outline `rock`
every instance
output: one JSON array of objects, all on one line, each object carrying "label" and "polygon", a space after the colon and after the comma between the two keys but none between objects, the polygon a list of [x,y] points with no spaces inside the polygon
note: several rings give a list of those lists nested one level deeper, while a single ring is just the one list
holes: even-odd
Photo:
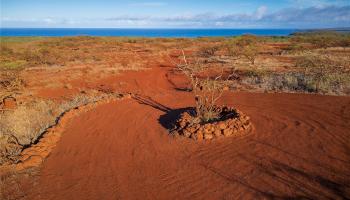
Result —
[{"label": "rock", "polygon": [[207,134],[204,134],[204,139],[213,139],[214,135],[213,137],[213,134],[209,133],[205,133]]},{"label": "rock", "polygon": [[210,123],[201,124],[199,119],[194,117],[190,113],[186,112],[182,114],[179,120],[177,120],[177,125],[176,130],[179,130],[179,135],[196,140],[211,139],[220,137],[225,136],[230,136],[239,132],[239,131],[243,131],[251,128],[251,124],[249,120],[250,118],[234,108],[232,107],[223,106],[219,107],[215,107],[214,109],[219,112],[220,111],[223,117],[228,119],[222,121],[218,121]]},{"label": "rock", "polygon": [[174,131],[171,133],[174,137],[178,137],[180,135],[178,131]]},{"label": "rock", "polygon": [[185,112],[184,114],[183,112],[182,119],[186,121],[187,121],[191,119],[192,117],[189,113]]},{"label": "rock", "polygon": [[195,126],[195,129],[199,129],[200,128],[200,124],[195,124],[194,128]]},{"label": "rock", "polygon": [[186,130],[184,130],[183,133],[185,137],[190,138],[191,136],[191,132],[190,132]]},{"label": "rock", "polygon": [[204,134],[208,134],[212,133],[212,129],[210,128],[208,129],[204,129]]},{"label": "rock", "polygon": [[223,132],[224,136],[227,136],[225,137],[230,136],[234,133],[233,132],[232,129],[225,129]]},{"label": "rock", "polygon": [[208,129],[209,131],[211,128],[211,124],[208,123],[204,125],[204,129]]},{"label": "rock", "polygon": [[193,127],[189,127],[187,130],[192,133],[195,133],[196,132],[196,128],[192,126]]},{"label": "rock", "polygon": [[191,137],[193,140],[197,140],[197,134],[193,133],[192,132]]},{"label": "rock", "polygon": [[236,129],[231,130],[233,131],[233,134],[237,134],[238,132],[238,130]]},{"label": "rock", "polygon": [[130,93],[126,94],[124,94],[123,97],[125,99],[131,99],[132,98],[132,94]]},{"label": "rock", "polygon": [[196,134],[197,140],[203,140],[203,133],[199,131],[198,130]]},{"label": "rock", "polygon": [[214,135],[217,137],[218,137],[222,136],[221,131],[222,130],[218,130],[218,129],[214,131]]},{"label": "rock", "polygon": [[222,130],[226,129],[227,125],[226,126],[225,122],[220,122],[219,124],[219,128]]},{"label": "rock", "polygon": [[179,124],[181,128],[183,128],[187,125],[186,122],[182,121],[179,123]]}]

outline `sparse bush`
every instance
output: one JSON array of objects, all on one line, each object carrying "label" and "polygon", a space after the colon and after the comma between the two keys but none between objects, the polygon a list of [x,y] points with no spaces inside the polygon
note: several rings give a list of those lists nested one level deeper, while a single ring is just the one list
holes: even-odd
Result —
[{"label": "sparse bush", "polygon": [[291,41],[296,44],[301,43],[307,43],[311,44],[316,48],[338,47],[345,47],[350,45],[349,41],[350,39],[350,34],[345,34],[332,31],[316,31],[314,32],[296,33],[292,36]]},{"label": "sparse bush", "polygon": [[240,37],[232,39],[228,44],[228,49],[229,55],[236,57],[244,57],[250,61],[254,66],[255,62],[255,59],[257,56],[259,52],[259,41],[257,37],[252,35],[245,35]]},{"label": "sparse bush", "polygon": [[342,94],[348,95],[350,90],[350,75],[346,64],[341,61],[332,59],[326,55],[317,55],[309,53],[298,57],[296,63],[297,71],[283,72],[283,73],[271,71],[252,69],[243,73],[241,79],[242,83],[247,84],[253,88],[262,89],[268,91],[297,91],[328,94]]},{"label": "sparse bush", "polygon": [[24,60],[32,65],[64,65],[66,61],[65,62],[65,58],[63,58],[61,53],[54,48],[42,47],[41,48],[33,50],[26,49],[22,54],[22,56]]},{"label": "sparse bush", "polygon": [[207,46],[200,48],[198,52],[198,54],[199,56],[207,58],[215,55],[215,53],[219,50],[219,46]]},{"label": "sparse bush", "polygon": [[348,84],[348,81],[344,75],[350,76],[346,71],[340,62],[335,61],[331,59],[326,55],[316,55],[308,54],[298,57],[296,62],[296,66],[302,69],[306,75],[312,77],[313,85],[315,85],[315,91],[327,91],[330,86],[342,84]]},{"label": "sparse bush", "polygon": [[302,52],[308,49],[305,45],[300,44],[296,43],[291,43],[291,44],[284,48],[282,50],[293,53]]},{"label": "sparse bush", "polygon": [[187,61],[183,51],[183,64],[178,64],[177,68],[187,76],[190,80],[191,85],[191,89],[195,96],[196,108],[196,117],[195,119],[202,123],[208,122],[217,119],[219,116],[219,112],[216,108],[216,102],[219,100],[223,93],[225,86],[227,86],[227,80],[230,80],[231,75],[227,76],[224,80],[224,74],[222,72],[214,77],[209,75],[205,76],[205,68],[204,64],[197,61],[191,63]]}]

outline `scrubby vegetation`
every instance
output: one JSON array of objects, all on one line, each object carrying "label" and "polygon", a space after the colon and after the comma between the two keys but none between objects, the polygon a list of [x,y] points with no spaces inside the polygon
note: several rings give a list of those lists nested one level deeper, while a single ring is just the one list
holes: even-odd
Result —
[{"label": "scrubby vegetation", "polygon": [[28,102],[18,106],[14,109],[0,112],[0,165],[9,162],[13,163],[17,162],[18,156],[21,153],[22,149],[35,143],[38,139],[46,130],[46,129],[55,124],[60,116],[67,111],[77,107],[91,103],[110,96],[112,94],[96,93],[86,95],[79,95],[62,103],[58,104],[52,101],[39,99]]},{"label": "scrubby vegetation", "polygon": [[[157,64],[169,67],[169,54],[177,55],[184,62],[177,67],[190,78],[196,98],[196,112],[200,121],[205,122],[215,121],[219,115],[215,107],[217,101],[224,89],[273,92],[277,91],[292,92],[300,92],[339,95],[350,95],[350,34],[330,32],[296,33],[289,37],[260,37],[249,35],[226,38],[221,37],[188,39],[184,38],[138,38],[116,37],[67,37],[55,38],[33,37],[0,37],[0,102],[9,97],[18,97],[26,93],[26,100],[14,109],[5,109],[0,105],[0,138],[2,157],[8,160],[16,161],[16,156],[24,147],[33,143],[47,127],[51,126],[62,112],[75,106],[96,100],[86,96],[59,102],[52,100],[39,100],[26,92],[26,79],[22,77],[22,73],[35,68],[66,70],[68,76],[70,67],[83,66],[80,78],[96,80],[100,78],[100,72],[108,76],[121,69],[136,70]],[[175,52],[183,48],[187,58]],[[64,87],[71,89],[70,83],[63,83]],[[72,87],[77,91],[81,89]]]},{"label": "scrubby vegetation", "polygon": [[318,48],[339,47],[349,47],[350,45],[350,34],[345,33],[340,33],[329,31],[316,31],[312,32],[305,32],[295,33],[291,38],[291,42],[295,44],[305,43],[310,44],[311,44],[313,48]]},{"label": "scrubby vegetation", "polygon": [[254,65],[255,61],[256,58],[259,52],[259,38],[253,35],[242,35],[244,36],[237,37],[232,39],[228,44],[228,49],[229,55],[233,56],[239,59],[239,58],[243,57],[247,59]]}]

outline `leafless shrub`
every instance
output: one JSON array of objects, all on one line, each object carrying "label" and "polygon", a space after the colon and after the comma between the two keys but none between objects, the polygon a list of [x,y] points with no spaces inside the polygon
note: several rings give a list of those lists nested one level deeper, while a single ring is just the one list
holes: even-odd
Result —
[{"label": "leafless shrub", "polygon": [[206,68],[204,64],[198,61],[190,62],[186,59],[184,52],[182,50],[183,62],[184,63],[176,65],[178,66],[176,67],[190,79],[191,88],[193,93],[194,93],[196,105],[196,120],[199,120],[201,122],[207,122],[218,118],[219,116],[218,110],[216,108],[216,104],[222,95],[225,87],[227,87],[227,83],[231,76],[231,74],[225,78],[222,70],[220,74],[213,77],[209,75],[205,75]]}]

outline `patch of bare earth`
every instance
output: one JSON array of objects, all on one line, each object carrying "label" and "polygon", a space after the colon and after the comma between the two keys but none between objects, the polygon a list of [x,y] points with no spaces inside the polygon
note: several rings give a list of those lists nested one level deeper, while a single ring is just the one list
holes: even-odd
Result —
[{"label": "patch of bare earth", "polygon": [[169,136],[167,126],[175,115],[174,111],[194,105],[192,94],[184,91],[174,90],[174,85],[181,85],[183,79],[169,81],[166,77],[169,68],[155,67],[146,72],[129,72],[109,81],[124,81],[129,88],[139,92],[144,98],[138,98],[104,104],[75,118],[69,123],[57,145],[42,166],[38,183],[35,187],[25,192],[27,199],[240,199],[274,198],[341,199],[350,198],[349,177],[350,172],[349,141],[349,114],[350,98],[312,95],[290,94],[225,93],[220,103],[237,108],[249,116],[255,128],[252,133],[241,137],[231,137],[219,140],[195,142],[185,139],[175,139]]},{"label": "patch of bare earth", "polygon": [[[120,101],[106,101],[69,111],[52,126],[35,132],[34,143],[30,140],[20,155],[18,163],[5,170],[0,177],[0,199],[174,199],[350,199],[350,97],[300,94],[231,92],[241,90],[274,91],[306,91],[304,74],[300,75],[295,63],[298,56],[307,56],[303,52],[283,54],[282,49],[291,48],[289,43],[264,43],[265,47],[255,58],[255,65],[245,58],[237,60],[225,55],[225,45],[216,51],[215,45],[222,45],[226,40],[204,39],[193,40],[180,39],[138,40],[118,38],[111,40],[85,37],[43,41],[48,60],[43,66],[35,64],[33,58],[29,59],[33,66],[11,76],[5,75],[9,79],[0,82],[7,100],[1,104],[1,109],[12,110],[26,102],[36,98],[61,103],[92,90],[108,95],[132,92],[131,98]],[[249,134],[238,134],[234,137],[211,140],[194,141],[183,137],[172,137],[169,131],[179,115],[197,104],[188,89],[188,79],[174,71],[174,66],[181,56],[180,49],[184,48],[186,56],[194,54],[204,46],[204,57],[209,54],[210,58],[201,58],[211,65],[221,64],[225,67],[233,67],[239,76],[237,86],[231,85],[217,104],[238,110],[251,118],[245,118],[237,128],[242,130],[247,120],[254,128],[249,127]],[[345,63],[339,77],[326,77],[327,83],[310,92],[327,93],[335,80],[335,94],[347,94],[347,56],[348,48],[340,49],[327,49],[330,59]],[[314,54],[324,55],[321,49],[312,49]],[[50,64],[55,57],[59,65]],[[225,129],[221,129],[220,134],[225,136]]]}]

